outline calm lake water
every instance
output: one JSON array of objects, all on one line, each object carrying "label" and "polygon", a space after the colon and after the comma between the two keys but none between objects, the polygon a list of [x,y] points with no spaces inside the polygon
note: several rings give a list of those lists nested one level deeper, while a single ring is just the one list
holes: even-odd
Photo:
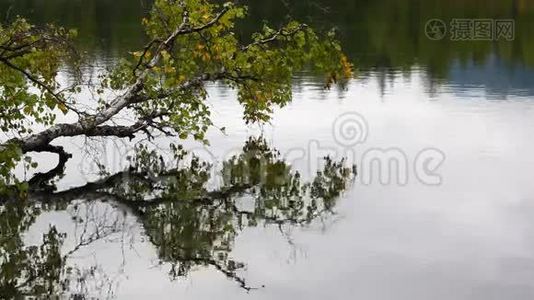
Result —
[{"label": "calm lake water", "polygon": [[[32,213],[30,224],[19,229],[25,245],[38,245],[51,224],[66,235],[63,252],[76,248],[81,238],[99,229],[99,238],[78,249],[66,262],[82,280],[71,282],[72,290],[89,298],[148,299],[360,299],[380,300],[447,299],[534,299],[534,141],[534,3],[526,0],[421,1],[372,0],[298,1],[292,4],[271,0],[250,2],[251,19],[240,25],[243,36],[255,30],[264,18],[276,24],[289,14],[321,28],[335,27],[358,71],[345,89],[324,90],[322,79],[303,74],[295,78],[294,99],[290,105],[276,110],[269,125],[245,125],[234,91],[216,83],[209,86],[214,125],[225,128],[225,135],[218,129],[209,131],[209,147],[187,140],[184,146],[215,166],[206,189],[225,185],[220,173],[226,166],[222,163],[242,151],[250,137],[279,151],[291,172],[299,172],[303,181],[313,181],[324,165],[322,158],[328,155],[336,159],[346,158],[358,167],[358,176],[346,180],[330,210],[303,224],[272,222],[267,218],[241,226],[242,217],[229,211],[192,209],[185,205],[183,211],[137,211],[106,198],[80,193],[66,201]],[[87,77],[144,44],[139,21],[151,1],[0,0],[0,16],[24,15],[36,23],[51,22],[80,29],[80,46],[92,60],[85,68]],[[451,41],[449,35],[437,42],[425,36],[425,22],[435,18],[449,22],[455,18],[515,20],[515,35],[513,41]],[[57,183],[62,191],[99,179],[81,138],[59,141],[75,156],[66,165],[66,176]],[[117,172],[123,169],[127,141],[95,144],[106,149],[100,161]],[[233,199],[240,207],[254,206],[254,194],[244,193]],[[223,216],[233,230],[215,230],[211,221]],[[163,244],[181,245],[181,256],[174,256]],[[54,166],[54,158],[38,156],[41,167]],[[282,196],[266,187],[258,193],[266,198]],[[167,241],[155,230],[158,226],[175,240]],[[235,264],[235,277],[224,273]],[[169,218],[159,224],[157,218]],[[222,272],[218,263],[225,262]]]}]

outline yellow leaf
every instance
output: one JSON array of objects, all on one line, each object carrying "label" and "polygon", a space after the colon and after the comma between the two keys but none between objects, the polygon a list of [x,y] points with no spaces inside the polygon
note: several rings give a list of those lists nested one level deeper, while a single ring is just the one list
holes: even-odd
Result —
[{"label": "yellow leaf", "polygon": [[68,111],[68,109],[64,103],[60,103],[59,102],[58,107],[65,115]]},{"label": "yellow leaf", "polygon": [[171,73],[175,72],[175,68],[171,66],[166,66],[165,69],[165,73]]}]

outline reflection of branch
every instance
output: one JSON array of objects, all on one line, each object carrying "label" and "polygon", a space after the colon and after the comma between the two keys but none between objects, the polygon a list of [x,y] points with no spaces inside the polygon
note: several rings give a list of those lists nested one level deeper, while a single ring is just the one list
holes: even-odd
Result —
[{"label": "reflection of branch", "polygon": [[[75,254],[84,248],[89,247],[100,241],[113,241],[112,236],[113,235],[122,233],[122,238],[124,238],[126,219],[121,213],[117,214],[114,207],[102,202],[83,202],[72,205],[73,211],[69,211],[75,224],[73,239],[76,243],[70,251],[64,253],[62,257],[66,267],[69,258],[73,258]],[[105,295],[107,289],[107,300],[113,293],[113,286],[117,279],[110,277],[98,263],[95,255],[95,260],[94,265],[86,266],[85,262],[81,267],[72,262],[68,267],[70,270],[65,273],[65,288],[71,292],[71,297],[85,299],[91,291],[97,291],[100,296]],[[81,228],[77,225],[82,223]]]},{"label": "reflection of branch", "polygon": [[[231,268],[222,264],[215,259],[209,258],[183,256],[176,259],[181,262],[193,262],[199,264],[212,266],[220,272],[222,273],[228,278],[238,283],[240,286],[242,288],[248,292],[252,290],[259,289],[256,287],[252,287],[247,284],[245,279],[237,275],[235,271]],[[157,244],[152,241],[155,246],[162,246]],[[234,263],[236,262],[231,262]]]},{"label": "reflection of branch", "polygon": [[[58,146],[46,145],[46,152],[53,152],[59,154],[59,160],[57,166],[49,171],[45,173],[38,173],[33,176],[28,182],[29,186],[33,188],[46,188],[45,186],[47,182],[60,175],[64,173],[66,162],[73,156],[66,152],[63,147]],[[48,186],[49,189],[54,187]]]},{"label": "reflection of branch", "polygon": [[235,202],[230,199],[226,199],[225,202],[226,206],[231,209],[234,214],[240,216],[247,216],[251,218],[255,218],[256,217],[262,220],[267,224],[270,224],[280,226],[288,224],[298,226],[306,225],[317,218],[325,214],[334,214],[336,213],[329,208],[324,208],[320,210],[315,211],[313,214],[309,215],[304,218],[290,217],[283,218],[275,216],[268,216],[265,214],[259,214],[253,211],[240,210],[235,203]]},{"label": "reflection of branch", "polygon": [[[151,183],[163,180],[177,174],[177,170],[171,170],[164,172],[156,177],[152,178],[147,174],[143,172],[136,172],[132,169],[130,169],[93,182],[90,182],[82,186],[59,192],[47,191],[40,191],[37,189],[33,189],[35,192],[31,195],[33,200],[48,202],[68,202],[82,198],[96,198],[106,196],[113,197],[122,202],[131,206],[144,207],[152,207],[171,202],[179,202],[180,199],[169,197],[155,197],[148,200],[141,201],[124,199],[106,191],[107,189],[119,186],[122,183],[126,183],[131,180],[143,181],[147,183]],[[233,186],[214,191],[208,192],[196,198],[186,201],[190,203],[211,204],[216,200],[228,199],[237,194],[244,193],[253,186],[246,184],[238,184]],[[36,183],[41,181],[31,179],[30,183],[30,189]],[[55,172],[54,176],[59,175]]]},{"label": "reflection of branch", "polygon": [[[100,217],[98,211],[94,211],[95,207],[95,203],[85,203],[85,214],[81,217],[74,217],[77,221],[81,218],[85,220],[83,224],[83,228],[77,244],[68,252],[63,256],[66,258],[73,254],[82,248],[88,246],[96,241],[104,239],[124,229],[119,223],[119,217],[117,216],[114,220],[110,220],[107,208]],[[88,228],[91,223],[95,226],[92,228]]]},{"label": "reflection of branch", "polygon": [[258,288],[248,286],[244,278],[240,277],[233,271],[231,271],[227,269],[216,261],[212,259],[208,259],[210,260],[204,261],[206,262],[214,267],[219,271],[229,278],[239,283],[240,287],[244,289],[248,292],[256,289]]},{"label": "reflection of branch", "polygon": [[[78,243],[75,247],[64,255],[65,258],[69,257],[76,252],[85,247],[90,245],[95,242],[106,238],[119,231],[116,227],[116,223],[108,226],[104,226],[101,228],[97,228],[97,230],[89,235],[86,239],[85,236],[87,228],[84,228],[84,232],[82,234]],[[101,230],[105,230],[102,233]],[[111,229],[109,231],[106,229]]]},{"label": "reflection of branch", "polygon": [[[193,158],[189,166],[167,169],[170,165],[162,160],[157,152],[141,148],[131,162],[131,168],[79,187],[60,192],[46,191],[33,192],[29,195],[35,201],[68,202],[83,199],[100,199],[107,200],[131,212],[142,225],[149,240],[157,248],[160,262],[170,262],[173,266],[169,275],[174,277],[187,275],[194,266],[212,266],[247,291],[254,289],[246,284],[244,279],[235,273],[245,265],[228,259],[228,255],[239,231],[245,226],[256,226],[260,224],[277,226],[290,244],[295,245],[289,235],[284,234],[282,226],[305,226],[324,214],[332,214],[335,201],[347,187],[353,171],[343,166],[343,161],[336,163],[329,159],[321,172],[309,183],[301,183],[299,173],[295,172],[278,157],[279,153],[269,148],[264,142],[251,139],[243,148],[243,154],[223,163],[223,187],[213,191],[206,191],[206,185],[209,181],[209,166]],[[101,230],[89,234],[86,223],[78,242],[67,256],[92,243],[117,231],[116,223],[97,223]],[[254,210],[248,211],[239,205],[240,200],[249,196],[254,200]],[[182,152],[175,150],[176,166],[180,166]]]}]

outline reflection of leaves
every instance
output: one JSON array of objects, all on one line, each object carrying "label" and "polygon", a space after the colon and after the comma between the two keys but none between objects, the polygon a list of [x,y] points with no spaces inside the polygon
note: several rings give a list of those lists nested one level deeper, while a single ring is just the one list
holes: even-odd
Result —
[{"label": "reflection of leaves", "polygon": [[61,275],[63,260],[59,250],[66,235],[59,233],[55,227],[50,227],[49,231],[43,235],[42,245],[38,246],[25,246],[20,235],[28,229],[35,219],[36,215],[40,213],[40,208],[36,206],[31,206],[22,201],[17,203],[11,202],[7,203],[1,207],[0,220],[0,259],[1,263],[0,272],[0,297],[4,299],[32,295],[53,294],[58,292],[62,289],[61,282]]},{"label": "reflection of leaves", "polygon": [[168,203],[161,206],[148,209],[143,223],[152,243],[158,247],[160,260],[172,263],[171,274],[173,278],[187,275],[191,268],[196,265],[208,264],[217,265],[226,263],[236,233],[231,225],[233,215],[228,212],[215,207],[201,206],[194,204],[184,204]]},{"label": "reflection of leaves", "polygon": [[302,183],[300,174],[291,170],[290,166],[280,159],[280,154],[276,151],[268,148],[264,140],[250,139],[245,146],[243,154],[234,157],[225,163],[223,170],[225,177],[225,184],[230,185],[238,183],[249,183],[252,187],[248,192],[254,199],[255,208],[253,212],[239,211],[236,207],[234,212],[248,216],[249,225],[255,225],[260,219],[270,223],[281,223],[302,224],[309,223],[320,214],[332,209],[336,200],[347,187],[353,174],[353,170],[344,166],[345,161],[335,162],[331,158],[326,157],[324,166],[311,183]]},{"label": "reflection of leaves", "polygon": [[165,162],[163,156],[156,151],[148,149],[146,146],[139,146],[136,150],[136,155],[130,158],[131,166],[129,170],[114,180],[110,188],[111,194],[120,197],[129,202],[136,201],[142,202],[150,199],[158,198],[162,201],[172,201],[178,199],[182,200],[193,199],[199,197],[206,192],[204,185],[209,179],[209,175],[210,165],[195,157],[190,162],[187,168],[180,166],[186,154],[181,147],[173,147],[172,150],[175,159],[171,162]]},{"label": "reflection of leaves", "polygon": [[[53,205],[26,201],[9,201],[0,206],[0,299],[18,299],[22,297],[34,297],[41,299],[44,295],[55,296],[70,292],[75,299],[85,299],[84,294],[89,292],[87,286],[91,280],[100,285],[106,284],[98,275],[105,280],[109,280],[105,275],[97,274],[102,271],[96,266],[85,267],[67,266],[67,260],[76,252],[123,229],[118,222],[119,218],[108,213],[99,211],[94,207],[96,202],[89,202],[83,205],[75,202],[71,205],[63,203],[53,203]],[[81,205],[85,208],[84,213],[80,215],[72,215],[73,220],[81,227],[79,239],[75,234],[76,243],[71,251],[62,251],[63,242],[68,236],[64,233],[60,233],[56,227],[52,226],[43,234],[41,244],[26,246],[23,241],[23,233],[29,229],[36,219],[42,212],[54,210],[72,210],[77,211]]]},{"label": "reflection of leaves", "polygon": [[[106,199],[118,205],[127,207],[142,225],[151,243],[156,246],[161,263],[170,265],[169,276],[174,279],[188,275],[196,267],[211,266],[236,282],[244,289],[250,289],[243,278],[236,273],[246,265],[231,258],[234,241],[239,232],[248,227],[273,224],[279,226],[286,224],[296,226],[306,225],[325,214],[332,213],[337,200],[350,183],[354,174],[353,170],[344,166],[344,161],[337,162],[327,157],[322,169],[307,184],[281,157],[280,153],[271,147],[261,138],[250,138],[244,146],[242,152],[222,164],[222,184],[219,190],[210,191],[208,186],[211,166],[194,157],[185,164],[186,153],[179,147],[173,147],[174,160],[166,161],[155,151],[141,145],[130,159],[131,167],[127,170],[81,187],[61,192],[54,192],[55,188],[44,188],[39,192],[32,188],[30,198],[35,201],[46,200],[46,209],[65,210],[69,202],[77,211],[79,198],[91,200]],[[19,258],[12,256],[1,268],[18,269],[18,273],[2,272],[2,285],[13,295],[26,291],[37,294],[49,294],[71,286],[73,269],[64,270],[65,262],[69,255],[120,229],[109,216],[94,224],[96,235],[84,229],[74,249],[62,257],[58,250],[64,237],[51,227],[40,248],[24,248],[20,236],[33,222],[40,212],[39,205],[28,205],[20,207],[7,203],[2,207],[7,217],[0,220],[2,243],[2,253],[22,253]],[[73,216],[74,222],[84,222],[86,227],[90,220],[86,212],[85,217]],[[91,271],[77,270],[74,275],[85,277]],[[18,285],[24,281],[28,282],[28,288],[22,289]],[[12,234],[16,239],[7,239]]]},{"label": "reflection of leaves", "polygon": [[[152,243],[157,246],[161,260],[172,264],[171,274],[172,278],[187,275],[192,268],[198,265],[211,265],[238,281],[245,287],[244,282],[235,275],[235,271],[244,265],[230,260],[229,256],[236,236],[240,230],[248,226],[255,226],[261,223],[270,224],[308,224],[323,213],[332,211],[336,200],[347,187],[353,174],[352,169],[344,167],[344,161],[336,162],[326,157],[324,166],[311,183],[302,183],[301,176],[282,160],[279,152],[269,147],[263,138],[251,138],[246,143],[241,154],[223,163],[223,186],[220,192],[207,193],[202,187],[209,178],[198,175],[207,171],[199,166],[195,159],[186,173],[192,178],[196,185],[196,190],[205,194],[195,199],[188,197],[184,198],[181,192],[170,192],[191,188],[191,184],[185,185],[176,185],[176,177],[171,176],[169,189],[157,200],[162,201],[159,205],[145,207],[141,218]],[[252,198],[254,210],[240,209],[240,201]],[[184,172],[177,172],[180,177]]]}]

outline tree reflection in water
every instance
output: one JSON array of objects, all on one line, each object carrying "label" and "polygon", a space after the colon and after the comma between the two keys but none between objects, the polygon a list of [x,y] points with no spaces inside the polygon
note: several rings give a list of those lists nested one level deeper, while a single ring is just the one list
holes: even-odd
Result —
[{"label": "tree reflection in water", "polygon": [[[305,226],[322,216],[333,213],[336,202],[355,177],[355,167],[347,167],[343,160],[337,162],[326,156],[321,170],[308,182],[304,182],[299,173],[285,162],[278,151],[269,147],[264,138],[250,138],[243,147],[242,152],[223,163],[220,188],[208,190],[212,166],[195,157],[191,159],[181,147],[172,147],[173,160],[169,164],[157,152],[142,146],[137,148],[128,170],[79,187],[57,192],[52,182],[63,171],[66,158],[50,173],[37,175],[31,181],[30,195],[27,200],[15,199],[5,200],[0,207],[0,253],[1,257],[0,282],[0,298],[11,298],[26,295],[70,294],[81,299],[88,290],[87,281],[99,275],[97,266],[83,269],[69,264],[68,259],[80,249],[125,230],[125,216],[110,210],[102,213],[103,205],[122,206],[143,227],[145,236],[156,247],[159,263],[170,266],[169,274],[172,279],[186,276],[196,267],[211,266],[247,290],[252,289],[237,273],[245,264],[232,260],[230,256],[236,236],[247,227],[262,226]],[[47,211],[69,211],[78,229],[75,237],[68,237],[51,226],[39,246],[25,246],[23,235],[41,214]],[[74,238],[74,246],[67,250],[64,241],[68,238]],[[93,209],[99,203],[100,209]]]}]

